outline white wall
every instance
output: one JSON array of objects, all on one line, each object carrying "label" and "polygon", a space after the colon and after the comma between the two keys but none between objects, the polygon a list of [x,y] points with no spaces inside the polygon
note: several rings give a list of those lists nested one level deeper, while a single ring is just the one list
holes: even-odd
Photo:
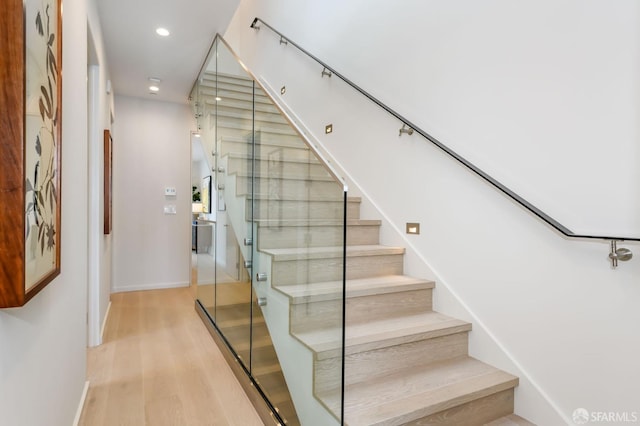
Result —
[{"label": "white wall", "polygon": [[[286,84],[287,90],[281,101],[290,106],[371,202],[363,217],[376,217],[376,205],[389,224],[382,232],[383,242],[408,246],[407,272],[437,278],[436,309],[473,321],[471,354],[520,375],[516,412],[541,425],[568,424],[573,410],[640,412],[637,397],[640,393],[640,344],[634,324],[640,323],[640,261],[636,259],[612,271],[607,260],[607,243],[567,240],[415,135],[398,137],[399,122],[362,100],[337,79],[320,78],[321,68],[289,46],[279,45],[279,38],[264,28],[257,32],[248,27],[255,16],[259,16],[574,231],[640,236],[640,152],[638,119],[640,92],[636,79],[640,72],[640,5],[635,1],[563,0],[512,4],[509,0],[406,1],[401,4],[360,0],[346,3],[335,0],[319,3],[284,0],[243,0],[225,37],[251,71],[277,89]],[[406,222],[421,222],[423,234],[409,238],[399,233]],[[334,133],[323,135],[324,124],[333,123]],[[640,244],[628,244],[639,255]]]},{"label": "white wall", "polygon": [[111,129],[111,117],[113,110],[113,94],[106,91],[109,72],[97,5],[92,1],[88,6],[88,19],[89,59],[90,68],[88,84],[89,98],[89,127],[88,131],[89,149],[89,265],[88,296],[89,330],[88,341],[90,347],[101,344],[101,331],[105,323],[108,306],[110,301],[112,260],[112,234],[104,235],[104,159],[103,136],[104,129]]},{"label": "white wall", "polygon": [[85,381],[86,355],[87,205],[87,115],[86,111],[87,99],[86,83],[87,71],[86,0],[66,0],[63,24],[63,66],[64,72],[62,122],[62,175],[61,274],[23,308],[0,310],[0,422],[4,425],[37,426],[43,425],[68,426],[72,424],[79,404]]},{"label": "white wall", "polygon": [[[189,286],[190,262],[191,185],[190,166],[191,161],[190,132],[196,128],[188,105],[147,100],[116,95],[115,105],[117,120],[114,125],[113,159],[114,167],[113,191],[114,195],[113,208],[114,217],[113,230],[113,292],[185,286]],[[176,205],[177,215],[164,214],[164,205]],[[164,193],[165,187],[176,187],[177,197],[166,197]]]}]

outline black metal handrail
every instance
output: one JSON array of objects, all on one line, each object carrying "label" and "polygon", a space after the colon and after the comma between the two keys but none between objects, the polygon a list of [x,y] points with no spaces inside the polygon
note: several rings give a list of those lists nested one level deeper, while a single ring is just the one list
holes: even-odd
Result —
[{"label": "black metal handrail", "polygon": [[250,28],[259,29],[258,22],[260,23],[281,37],[281,42],[285,41],[293,46],[318,63],[333,75],[339,78],[354,89],[384,110],[399,120],[405,125],[422,136],[477,175],[552,227],[563,235],[573,238],[595,239],[617,241],[640,241],[639,237],[621,237],[601,235],[594,235],[576,234],[513,191],[463,157],[423,130],[360,87],[318,58],[297,44],[280,32],[258,17],[256,17],[251,24]]}]

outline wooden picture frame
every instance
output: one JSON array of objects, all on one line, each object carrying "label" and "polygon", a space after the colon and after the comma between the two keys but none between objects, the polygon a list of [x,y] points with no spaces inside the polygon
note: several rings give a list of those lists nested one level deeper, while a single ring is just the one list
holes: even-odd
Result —
[{"label": "wooden picture frame", "polygon": [[112,173],[113,143],[110,130],[106,129],[104,131],[104,235],[110,235],[112,228],[112,189],[113,177]]},{"label": "wooden picture frame", "polygon": [[210,175],[203,178],[202,182],[201,193],[201,200],[203,207],[203,213],[208,213],[206,214],[212,213],[211,195],[212,193],[212,178]]},{"label": "wooden picture frame", "polygon": [[61,237],[61,193],[62,27],[61,0],[4,0],[0,13],[0,82],[0,133],[0,212],[0,308],[23,306],[60,273]]}]

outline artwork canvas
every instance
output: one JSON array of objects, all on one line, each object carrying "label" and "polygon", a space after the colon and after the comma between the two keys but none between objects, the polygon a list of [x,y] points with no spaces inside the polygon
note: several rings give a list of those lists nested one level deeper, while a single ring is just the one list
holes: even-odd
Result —
[{"label": "artwork canvas", "polygon": [[0,11],[0,74],[7,78],[4,90],[0,91],[0,109],[4,112],[0,121],[3,139],[0,145],[0,165],[3,171],[0,181],[0,203],[3,207],[0,229],[0,307],[22,306],[57,276],[60,272],[61,176],[61,120],[62,74],[61,70],[62,36],[61,1],[54,0],[7,0]]}]

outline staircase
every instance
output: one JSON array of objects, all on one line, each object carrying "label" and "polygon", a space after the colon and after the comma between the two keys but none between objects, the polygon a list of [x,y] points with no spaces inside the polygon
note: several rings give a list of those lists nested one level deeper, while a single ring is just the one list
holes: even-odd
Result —
[{"label": "staircase", "polygon": [[[254,238],[253,274],[266,272],[269,282],[254,283],[256,294],[269,302],[263,309],[264,320],[273,342],[302,424],[324,424],[318,420],[305,420],[306,403],[301,401],[304,393],[311,395],[320,406],[339,418],[341,401],[342,313],[342,247],[335,242],[342,242],[342,189],[307,148],[264,94],[256,95],[255,129],[259,130],[255,149],[250,148],[248,134],[252,129],[252,81],[245,78],[219,74],[206,76],[202,85],[209,84],[222,100],[217,105],[217,154],[221,172],[217,178],[225,184],[224,195],[230,219],[235,230],[252,228]],[[404,248],[379,245],[380,220],[360,219],[360,198],[350,197],[347,201],[346,306],[344,423],[348,425],[527,425],[531,423],[513,414],[514,392],[518,378],[468,356],[468,335],[472,324],[432,311],[433,282],[403,275]],[[303,359],[291,368],[292,352],[308,352],[308,366]],[[243,235],[237,235],[245,259],[251,259],[250,248],[242,245]],[[309,379],[301,378],[301,369],[308,369]],[[255,187],[251,190],[251,167],[255,175]]]}]

